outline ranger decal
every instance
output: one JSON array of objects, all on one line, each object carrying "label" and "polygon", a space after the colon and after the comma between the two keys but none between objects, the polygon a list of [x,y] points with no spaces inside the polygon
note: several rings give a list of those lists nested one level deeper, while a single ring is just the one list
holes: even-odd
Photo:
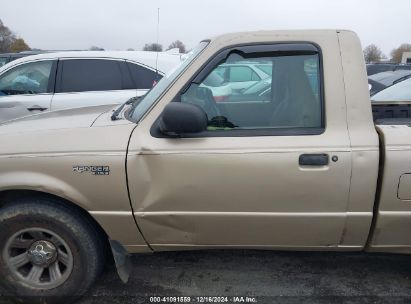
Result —
[{"label": "ranger decal", "polygon": [[73,166],[73,171],[78,173],[91,172],[92,175],[109,175],[110,169],[110,167],[108,166]]}]

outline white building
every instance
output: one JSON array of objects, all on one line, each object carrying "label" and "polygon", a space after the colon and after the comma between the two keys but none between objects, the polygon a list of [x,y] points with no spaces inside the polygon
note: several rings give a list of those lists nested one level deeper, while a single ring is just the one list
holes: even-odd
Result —
[{"label": "white building", "polygon": [[402,54],[402,58],[401,63],[406,64],[411,64],[411,52],[405,52]]}]

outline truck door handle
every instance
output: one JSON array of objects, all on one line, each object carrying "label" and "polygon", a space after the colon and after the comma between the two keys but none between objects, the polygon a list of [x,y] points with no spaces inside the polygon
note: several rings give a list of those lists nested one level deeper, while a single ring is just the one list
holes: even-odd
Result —
[{"label": "truck door handle", "polygon": [[36,106],[28,107],[27,110],[30,111],[44,111],[48,109],[43,107],[42,107],[35,105]]},{"label": "truck door handle", "polygon": [[299,156],[299,165],[304,166],[325,166],[329,164],[329,155],[327,154],[303,154]]}]

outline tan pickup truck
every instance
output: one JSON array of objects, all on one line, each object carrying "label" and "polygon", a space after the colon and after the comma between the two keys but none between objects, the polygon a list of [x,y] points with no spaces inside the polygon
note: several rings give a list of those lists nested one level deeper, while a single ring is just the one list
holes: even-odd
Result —
[{"label": "tan pickup truck", "polygon": [[[311,30],[307,31],[266,31],[230,34],[202,41],[181,66],[164,78],[144,98],[136,98],[115,109],[109,106],[74,109],[30,116],[0,125],[0,280],[10,293],[19,295],[38,296],[79,296],[87,290],[106,263],[106,254],[112,252],[122,280],[128,280],[127,253],[222,248],[251,248],[283,250],[373,251],[411,253],[411,121],[406,119],[409,108],[407,104],[381,103],[371,107],[361,45],[355,33],[342,30]],[[234,82],[250,82],[245,87]]]}]

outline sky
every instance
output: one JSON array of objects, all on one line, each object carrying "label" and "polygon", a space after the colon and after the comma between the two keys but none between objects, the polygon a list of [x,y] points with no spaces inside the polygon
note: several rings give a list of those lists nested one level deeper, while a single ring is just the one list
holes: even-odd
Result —
[{"label": "sky", "polygon": [[224,0],[167,0],[116,0],[0,0],[0,18],[4,24],[21,37],[33,48],[57,50],[74,49],[87,49],[92,46],[98,46],[110,50],[141,49],[145,43],[157,41],[157,9],[160,8],[159,42],[165,47],[178,38],[189,48],[194,47],[200,40],[223,33],[241,31],[287,29],[316,29],[333,28],[354,30],[360,37],[363,47],[371,43],[378,45],[387,56],[393,48],[403,43],[411,43],[411,0]]}]

